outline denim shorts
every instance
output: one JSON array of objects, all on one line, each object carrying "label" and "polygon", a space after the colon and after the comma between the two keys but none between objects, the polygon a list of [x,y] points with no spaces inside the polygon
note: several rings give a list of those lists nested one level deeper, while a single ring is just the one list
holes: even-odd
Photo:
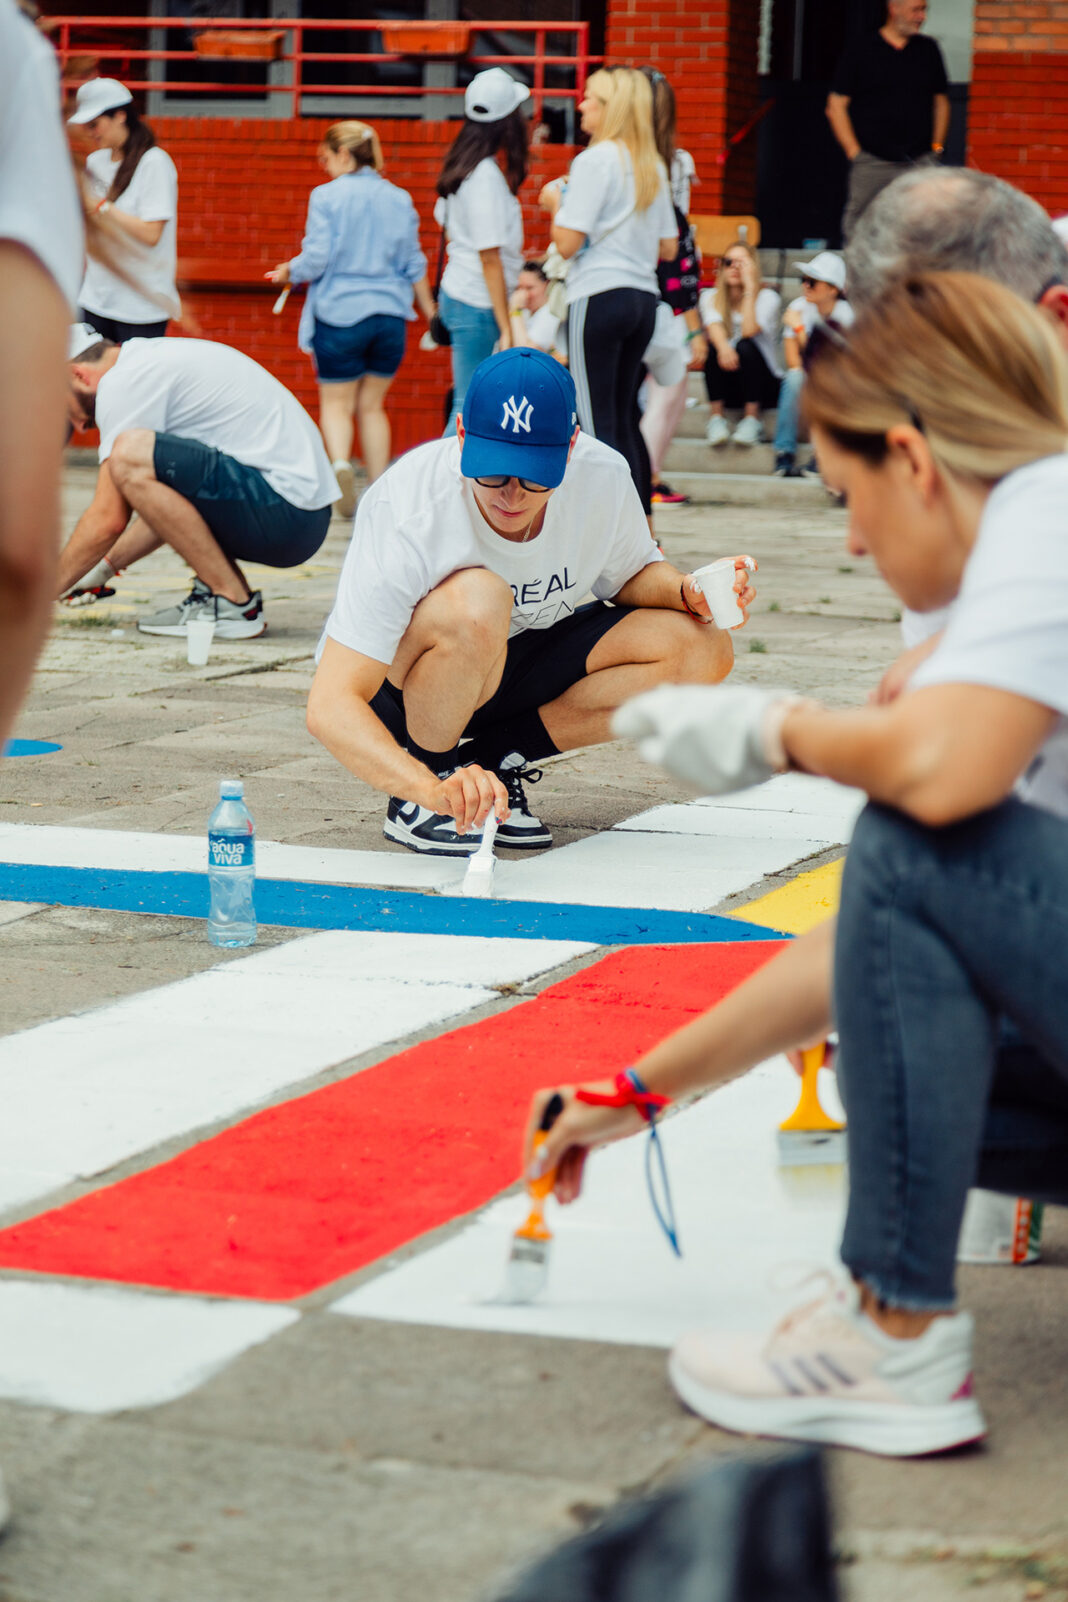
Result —
[{"label": "denim shorts", "polygon": [[271,487],[261,472],[199,441],[165,433],[155,433],[154,468],[157,479],[193,503],[227,557],[283,568],[299,565],[315,554],[325,539],[331,516],[331,506],[310,510],[295,507]]},{"label": "denim shorts", "polygon": [[317,375],[321,382],[352,382],[368,374],[380,377],[392,377],[398,369],[406,349],[406,319],[394,315],[374,314],[349,327],[338,327],[315,319],[312,349]]}]

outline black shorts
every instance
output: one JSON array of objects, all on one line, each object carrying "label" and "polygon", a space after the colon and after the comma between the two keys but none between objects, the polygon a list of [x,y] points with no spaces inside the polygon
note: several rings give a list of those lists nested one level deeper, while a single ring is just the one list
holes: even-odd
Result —
[{"label": "black shorts", "polygon": [[[489,701],[476,710],[463,733],[468,738],[519,713],[539,709],[555,700],[573,685],[587,676],[589,657],[597,643],[636,608],[595,601],[578,607],[574,613],[545,629],[528,629],[509,640],[501,683]],[[402,744],[407,733],[401,692],[387,680],[369,704],[396,740]]]},{"label": "black shorts", "polygon": [[118,320],[82,309],[80,313],[81,320],[93,328],[104,338],[120,345],[133,338],[160,338],[165,337],[169,318],[149,323],[135,323]]},{"label": "black shorts", "polygon": [[231,558],[282,568],[300,565],[316,553],[324,541],[331,519],[331,506],[310,510],[295,507],[271,487],[261,472],[201,442],[166,433],[155,434],[154,467],[157,479],[190,501],[204,519],[224,553]]}]

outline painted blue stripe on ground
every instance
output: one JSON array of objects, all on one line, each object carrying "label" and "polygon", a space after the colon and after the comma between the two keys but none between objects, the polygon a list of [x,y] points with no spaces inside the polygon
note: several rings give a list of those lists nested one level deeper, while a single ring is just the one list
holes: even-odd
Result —
[{"label": "painted blue stripe on ground", "polygon": [[[262,879],[256,882],[256,910],[259,923],[320,930],[334,929],[478,935],[578,941],[601,945],[727,942],[791,938],[777,930],[715,915],[640,908],[621,908],[500,900],[479,900],[328,884]],[[0,864],[0,899],[205,919],[209,905],[206,874]]]},{"label": "painted blue stripe on ground", "polygon": [[20,739],[12,739],[6,743],[0,751],[0,755],[7,757],[20,757],[33,755],[48,754],[63,749],[60,744],[49,742]]}]

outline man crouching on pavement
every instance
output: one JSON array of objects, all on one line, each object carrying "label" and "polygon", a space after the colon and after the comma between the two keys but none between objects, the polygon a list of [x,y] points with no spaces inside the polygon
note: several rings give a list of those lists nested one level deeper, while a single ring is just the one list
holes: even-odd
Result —
[{"label": "man crouching on pavement", "polygon": [[[662,683],[718,684],[733,667],[730,635],[714,625],[699,586],[664,559],[653,541],[624,457],[576,427],[574,382],[566,370],[537,349],[512,348],[485,359],[472,377],[456,436],[427,443],[404,456],[362,497],[309,700],[308,728],[353,774],[389,796],[384,836],[417,852],[466,856],[478,846],[477,830],[492,808],[502,820],[497,846],[537,850],[551,845],[550,831],[528,808],[523,783],[541,776],[533,765],[558,752],[610,740],[610,715],[628,697]],[[740,556],[735,588],[743,610],[756,597]]]}]

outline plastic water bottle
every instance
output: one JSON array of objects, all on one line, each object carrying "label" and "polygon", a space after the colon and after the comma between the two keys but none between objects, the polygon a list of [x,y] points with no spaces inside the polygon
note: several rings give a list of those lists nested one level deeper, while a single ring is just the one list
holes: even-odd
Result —
[{"label": "plastic water bottle", "polygon": [[222,780],[219,785],[220,799],[208,822],[208,871],[210,891],[210,909],[208,921],[208,938],[215,946],[230,948],[249,946],[255,942],[257,931],[254,906],[255,850],[254,821],[244,801],[242,781]]}]

